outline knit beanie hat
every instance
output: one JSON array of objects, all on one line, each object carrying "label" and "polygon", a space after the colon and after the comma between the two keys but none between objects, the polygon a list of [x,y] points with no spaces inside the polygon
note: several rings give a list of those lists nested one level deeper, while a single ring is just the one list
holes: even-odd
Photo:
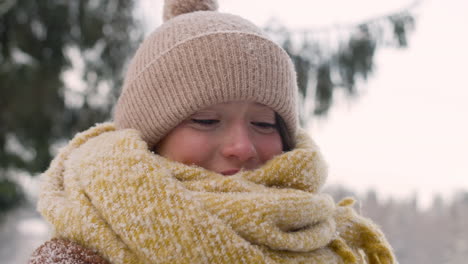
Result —
[{"label": "knit beanie hat", "polygon": [[139,130],[143,139],[152,147],[178,124],[197,111],[215,104],[233,101],[249,101],[263,104],[271,108],[282,117],[291,136],[295,135],[298,115],[296,103],[297,91],[296,74],[292,63],[286,52],[255,25],[239,16],[217,12],[217,0],[166,0],[164,8],[164,23],[151,34],[140,46],[129,65],[125,78],[122,92],[115,107],[114,122],[118,129],[131,128]]}]

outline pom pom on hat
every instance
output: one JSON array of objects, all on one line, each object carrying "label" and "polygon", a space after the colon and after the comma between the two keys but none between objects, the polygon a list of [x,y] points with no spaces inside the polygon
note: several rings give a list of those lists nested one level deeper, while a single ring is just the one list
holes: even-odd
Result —
[{"label": "pom pom on hat", "polygon": [[164,8],[163,13],[163,20],[166,21],[174,17],[182,14],[189,13],[197,11],[215,11],[218,9],[218,5],[217,0],[165,0]]}]

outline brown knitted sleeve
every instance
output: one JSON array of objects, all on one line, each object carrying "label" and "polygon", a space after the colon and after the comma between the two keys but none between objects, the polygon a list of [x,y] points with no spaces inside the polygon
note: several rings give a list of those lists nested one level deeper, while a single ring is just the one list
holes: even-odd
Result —
[{"label": "brown knitted sleeve", "polygon": [[84,247],[76,243],[62,239],[55,238],[42,244],[39,248],[34,251],[29,261],[29,264],[110,264],[106,260],[101,257],[91,250]]}]

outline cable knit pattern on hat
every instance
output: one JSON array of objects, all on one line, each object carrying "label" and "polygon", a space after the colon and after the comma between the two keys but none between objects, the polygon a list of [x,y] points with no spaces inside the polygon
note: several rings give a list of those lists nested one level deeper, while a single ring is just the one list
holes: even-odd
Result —
[{"label": "cable knit pattern on hat", "polygon": [[[184,12],[175,12],[175,14],[183,13],[170,19],[161,25],[141,44],[129,66],[124,82],[124,86],[114,111],[114,121],[118,129],[133,128],[140,131],[144,140],[152,146],[174,127],[196,111],[209,106],[230,101],[251,101],[269,106],[283,118],[291,135],[294,135],[297,125],[297,86],[295,69],[287,53],[272,41],[257,26],[238,16],[211,11],[198,11],[197,4],[191,2],[204,2],[199,5],[209,5],[205,1],[169,1],[172,5],[164,8],[173,10],[184,10]],[[192,7],[196,12],[189,12]]]},{"label": "cable knit pattern on hat", "polygon": [[356,263],[389,264],[394,263],[393,253],[381,232],[368,220],[359,216],[349,206],[352,202],[346,201],[336,207],[330,196],[319,192],[326,178],[326,167],[316,146],[305,133],[300,132],[296,149],[277,156],[258,169],[239,173],[228,177],[197,167],[171,161],[151,152],[135,129],[116,130],[112,124],[102,124],[78,135],[59,154],[50,167],[42,176],[42,189],[38,206],[39,210],[55,229],[56,236],[85,245],[112,263],[333,263]]}]

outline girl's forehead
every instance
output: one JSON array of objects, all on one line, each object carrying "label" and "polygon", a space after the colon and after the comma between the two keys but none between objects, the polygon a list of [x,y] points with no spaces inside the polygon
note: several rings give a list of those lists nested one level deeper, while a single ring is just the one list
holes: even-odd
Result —
[{"label": "girl's forehead", "polygon": [[243,101],[231,101],[233,102],[228,102],[216,104],[210,106],[199,110],[198,112],[208,111],[212,110],[214,111],[218,110],[239,109],[245,109],[257,111],[269,111],[274,112],[271,108],[263,104],[255,102]]}]

